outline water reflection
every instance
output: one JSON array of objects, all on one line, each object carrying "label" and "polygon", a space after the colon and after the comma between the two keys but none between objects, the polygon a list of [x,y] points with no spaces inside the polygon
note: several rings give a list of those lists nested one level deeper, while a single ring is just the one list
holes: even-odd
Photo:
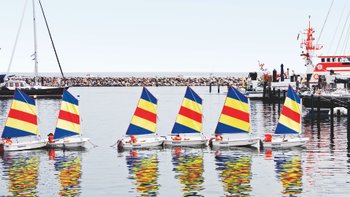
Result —
[{"label": "water reflection", "polygon": [[151,153],[147,154],[142,152],[142,150],[130,150],[129,156],[126,156],[127,165],[129,170],[129,179],[135,180],[136,191],[142,195],[140,196],[157,196],[160,185],[158,182],[159,171],[158,166],[159,161],[156,153]]},{"label": "water reflection", "polygon": [[178,179],[181,184],[182,190],[184,196],[203,196],[199,192],[204,189],[202,185],[204,181],[203,173],[204,171],[203,158],[203,154],[201,149],[186,149],[179,147],[177,147],[172,150],[172,162],[174,166],[173,170],[176,174],[175,178]]},{"label": "water reflection", "polygon": [[302,193],[302,178],[303,174],[302,172],[301,157],[300,153],[294,152],[291,151],[286,153],[280,152],[275,152],[274,155],[274,160],[276,164],[275,170],[277,174],[277,179],[281,182],[283,189],[282,194],[286,194],[290,196],[297,195]]},{"label": "water reflection", "polygon": [[38,151],[22,151],[20,152],[12,152],[4,153],[3,157],[4,179],[8,179],[8,190],[10,195],[17,196],[38,196],[37,190],[38,180],[39,165],[40,159]]},{"label": "water reflection", "polygon": [[60,196],[78,196],[81,192],[81,185],[80,187],[82,173],[81,170],[81,156],[80,152],[68,152],[57,151],[57,153],[61,153],[63,154],[57,156],[56,151],[56,150],[51,149],[53,150],[49,150],[49,159],[55,161],[55,169],[58,173],[58,178],[60,186],[59,193]]},{"label": "water reflection", "polygon": [[252,189],[250,182],[252,177],[251,168],[252,156],[247,153],[241,152],[225,151],[221,151],[219,150],[215,152],[215,159],[217,168],[216,169],[219,173],[219,177],[223,184],[225,196],[249,196]]}]

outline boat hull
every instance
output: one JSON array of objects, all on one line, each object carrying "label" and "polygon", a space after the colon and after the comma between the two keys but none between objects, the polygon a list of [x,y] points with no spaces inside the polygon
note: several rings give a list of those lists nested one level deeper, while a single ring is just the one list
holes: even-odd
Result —
[{"label": "boat hull", "polygon": [[89,138],[78,138],[74,137],[76,138],[67,138],[55,140],[55,142],[53,143],[47,143],[47,147],[50,148],[74,148],[83,147],[88,140],[89,142]]},{"label": "boat hull", "polygon": [[[37,98],[61,98],[63,93],[64,89],[67,89],[67,87],[51,87],[47,88],[38,88],[22,89],[20,90],[32,97]],[[14,94],[14,90],[11,90],[7,88],[4,87],[0,89],[0,98],[12,98]]]},{"label": "boat hull", "polygon": [[207,145],[207,144],[208,138],[207,140],[205,136],[198,136],[182,137],[182,139],[180,140],[176,140],[174,139],[170,136],[168,136],[164,141],[164,145],[166,146],[170,146],[170,147],[174,146],[189,147],[202,147]]},{"label": "boat hull", "polygon": [[15,143],[15,142],[9,145],[10,144],[4,144],[6,143],[1,144],[3,150],[6,151],[17,151],[26,150],[37,149],[42,148],[46,146],[46,141],[44,140],[39,140],[35,141],[23,142]]},{"label": "boat hull", "polygon": [[118,149],[138,149],[154,147],[161,146],[163,143],[164,139],[162,137],[158,137],[144,137],[140,139],[135,143],[133,143],[131,142],[129,137],[123,138],[119,140],[118,139],[117,145],[118,143]]},{"label": "boat hull", "polygon": [[226,139],[220,140],[212,139],[211,141],[211,145],[214,147],[225,147],[242,146],[252,146],[258,144],[260,142],[260,138],[247,138],[245,139],[230,139],[224,140]]},{"label": "boat hull", "polygon": [[[343,107],[344,105],[344,103],[346,103],[350,101],[350,96],[342,96],[344,97],[339,96],[318,96],[314,95],[315,96],[307,95],[301,95],[301,97],[303,100],[303,105],[307,108],[314,108],[315,112],[316,111],[318,106],[321,108],[325,108],[329,109],[332,107]],[[319,97],[320,97],[320,101],[319,98]]]},{"label": "boat hull", "polygon": [[309,140],[309,138],[292,138],[294,139],[289,139],[285,140],[281,139],[274,139],[270,142],[263,142],[263,147],[266,148],[288,148],[293,147],[304,146]]}]

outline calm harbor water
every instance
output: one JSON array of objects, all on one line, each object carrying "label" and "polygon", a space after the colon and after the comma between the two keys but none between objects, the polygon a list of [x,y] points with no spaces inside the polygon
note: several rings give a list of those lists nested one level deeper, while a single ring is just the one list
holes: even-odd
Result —
[{"label": "calm harbor water", "polygon": [[[91,138],[92,143],[99,145],[95,148],[90,144],[86,144],[86,149],[81,151],[39,150],[4,153],[0,158],[0,196],[9,195],[50,196],[212,196],[347,196],[350,192],[350,154],[348,150],[346,128],[347,122],[345,118],[335,119],[333,136],[330,130],[329,117],[324,117],[321,121],[319,131],[316,124],[312,127],[311,120],[307,118],[303,119],[304,132],[311,139],[305,148],[299,148],[280,150],[258,150],[251,148],[236,148],[219,150],[183,148],[124,151],[119,154],[116,149],[109,147],[125,133],[141,93],[142,87],[117,88],[111,87],[108,88],[71,88],[72,95],[79,95],[81,109],[83,135]],[[163,136],[171,132],[186,87],[149,87],[150,91],[159,98],[158,113],[158,133]],[[203,99],[204,123],[203,127],[205,136],[211,136],[215,128],[226,94],[208,93],[208,87],[193,87]],[[265,104],[260,101],[251,101],[252,131],[262,137],[265,132],[273,130],[278,118],[278,106]],[[59,109],[60,99],[39,99],[37,103],[39,114],[39,129],[43,137],[54,130]],[[2,129],[12,100],[1,100],[0,105],[0,128]]]}]

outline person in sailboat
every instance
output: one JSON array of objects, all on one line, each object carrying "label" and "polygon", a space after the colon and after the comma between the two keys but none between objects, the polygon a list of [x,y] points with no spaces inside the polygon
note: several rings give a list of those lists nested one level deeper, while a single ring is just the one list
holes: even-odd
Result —
[{"label": "person in sailboat", "polygon": [[130,138],[130,140],[131,138],[130,143],[137,143],[138,140],[137,139],[134,135],[131,135]]},{"label": "person in sailboat", "polygon": [[4,142],[5,142],[5,144],[11,145],[12,143],[12,141],[10,137],[7,137]]},{"label": "person in sailboat", "polygon": [[216,141],[222,141],[223,140],[223,136],[219,134],[215,134],[215,137]]},{"label": "person in sailboat", "polygon": [[48,136],[48,143],[54,143],[55,142],[54,137],[55,136],[51,133],[49,133]]},{"label": "person in sailboat", "polygon": [[174,140],[180,141],[182,139],[180,135],[178,134],[174,137],[171,138]]}]

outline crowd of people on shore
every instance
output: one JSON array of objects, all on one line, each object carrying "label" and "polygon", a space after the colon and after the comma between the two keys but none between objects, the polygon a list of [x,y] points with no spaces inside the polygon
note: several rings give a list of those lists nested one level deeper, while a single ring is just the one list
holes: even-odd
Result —
[{"label": "crowd of people on shore", "polygon": [[[84,77],[69,77],[65,78],[59,77],[39,77],[36,82],[45,86],[61,86],[84,87],[101,87],[116,86],[120,87],[127,86],[198,86],[221,85],[219,86],[235,85],[241,82],[241,79],[237,77],[184,77],[180,76],[176,77],[99,77],[88,76]],[[26,81],[29,85],[35,85],[35,80],[33,77],[20,76],[22,77],[16,76],[15,79],[22,80]]]}]

